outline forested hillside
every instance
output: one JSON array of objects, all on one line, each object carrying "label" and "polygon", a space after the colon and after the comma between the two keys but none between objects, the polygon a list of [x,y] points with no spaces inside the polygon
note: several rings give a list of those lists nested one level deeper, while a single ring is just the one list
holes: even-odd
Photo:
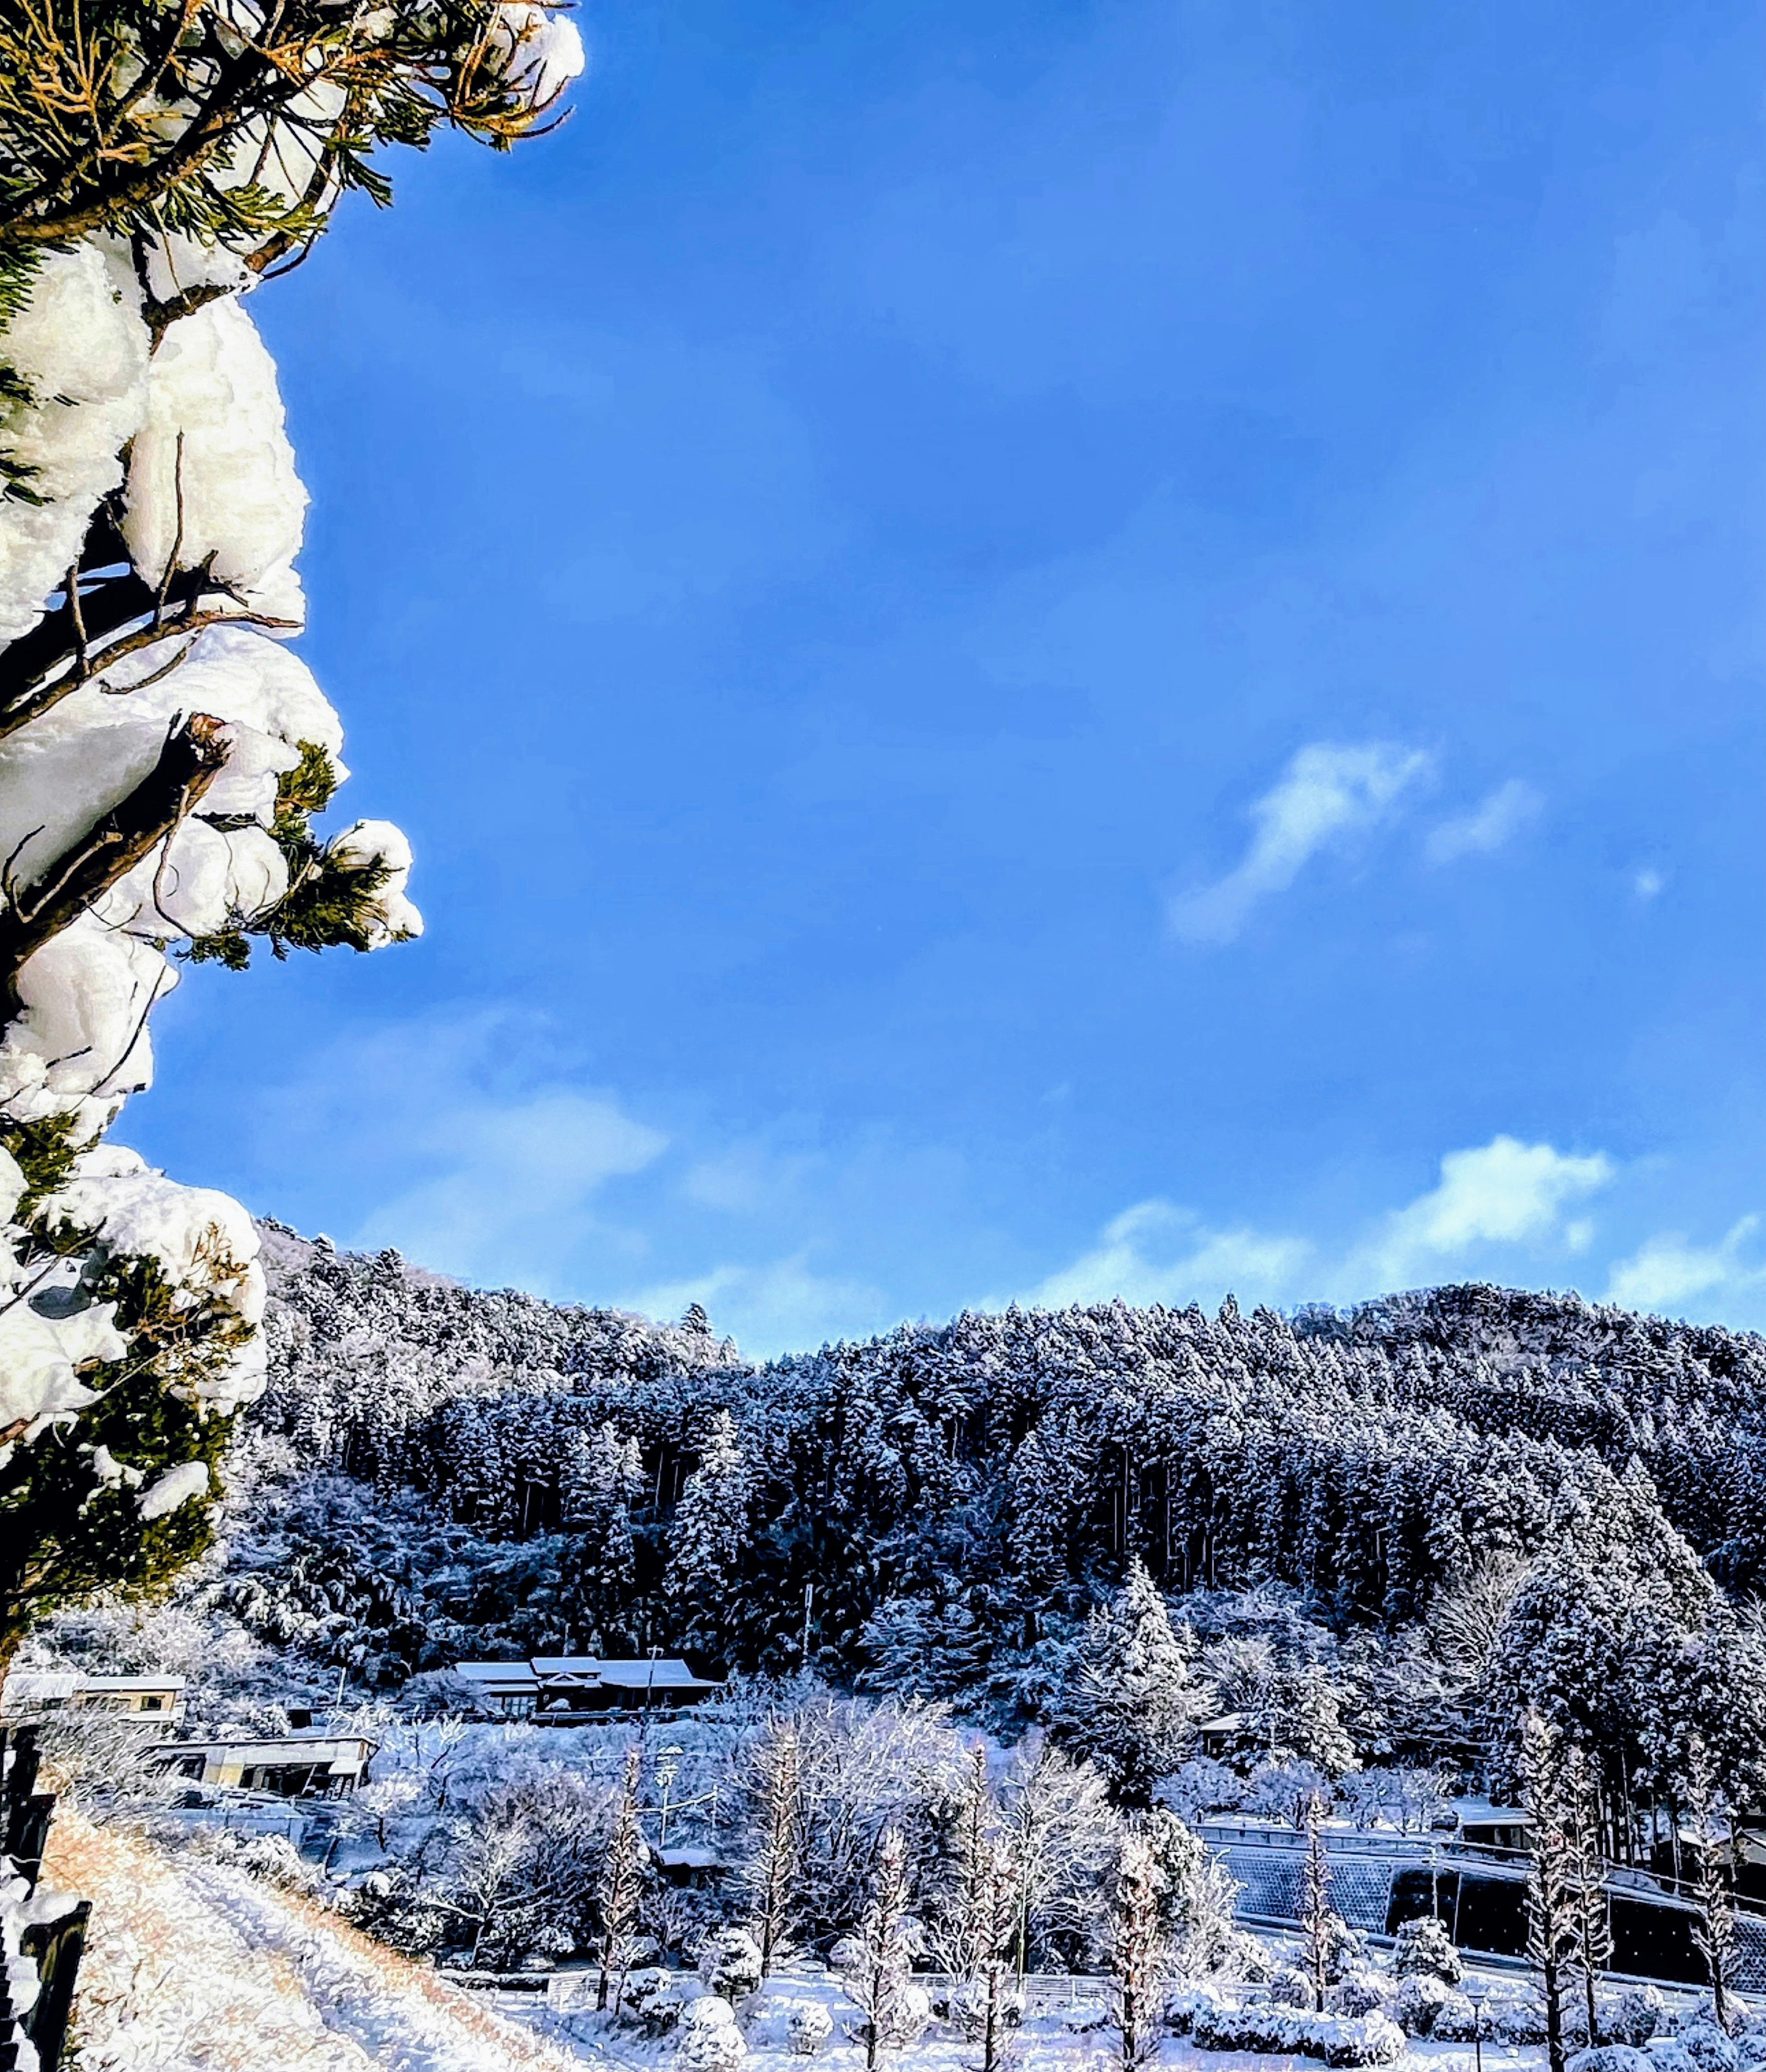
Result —
[{"label": "forested hillside", "polygon": [[[1766,1686],[1751,1603],[1766,1568],[1766,1341],[1720,1330],[1686,1328],[1566,1297],[1467,1286],[1395,1297],[1346,1313],[1096,1308],[964,1317],[750,1367],[696,1314],[678,1326],[449,1286],[388,1255],[355,1258],[270,1231],[272,1383],[260,1417],[303,1464],[335,1471],[305,1484],[235,1599],[290,1633],[291,1593],[383,1677],[440,1665],[459,1646],[683,1647],[720,1667],[821,1671],[1019,1713],[1058,1709],[1090,1615],[1138,1560],[1203,1648],[1236,1634],[1287,1663],[1336,1664],[1328,1710],[1370,1753],[1502,1737],[1503,1688],[1550,1697],[1641,1772],[1694,1733],[1745,1766],[1766,1748]],[[1244,1694],[1215,1673],[1221,1703]]]}]

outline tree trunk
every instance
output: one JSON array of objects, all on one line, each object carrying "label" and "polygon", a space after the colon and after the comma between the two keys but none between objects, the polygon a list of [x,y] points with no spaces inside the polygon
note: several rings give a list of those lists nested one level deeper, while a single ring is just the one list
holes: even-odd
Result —
[{"label": "tree trunk", "polygon": [[1561,2002],[1561,1983],[1558,1964],[1549,1959],[1541,1967],[1546,2009],[1547,2055],[1549,2072],[1565,2072],[1566,2058]]}]

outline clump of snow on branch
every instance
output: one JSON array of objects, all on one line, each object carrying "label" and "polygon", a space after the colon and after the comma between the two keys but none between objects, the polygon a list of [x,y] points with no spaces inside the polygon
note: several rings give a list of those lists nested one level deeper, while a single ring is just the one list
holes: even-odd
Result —
[{"label": "clump of snow on branch", "polygon": [[500,6],[492,33],[493,49],[501,57],[505,74],[535,104],[543,107],[555,100],[584,69],[586,60],[579,31],[568,14],[549,14],[537,5],[514,4]]},{"label": "clump of snow on branch", "polygon": [[[88,1360],[120,1358],[126,1346],[113,1323],[113,1305],[93,1305],[73,1316],[58,1319],[40,1315],[27,1300],[34,1277],[8,1248],[0,1249],[0,1464],[3,1464],[20,1435],[29,1437],[59,1415],[76,1413],[95,1399],[79,1378],[79,1367]],[[0,1223],[10,1223],[26,1187],[25,1178],[10,1154],[0,1148]]]},{"label": "clump of snow on branch", "polygon": [[401,831],[388,821],[360,820],[339,837],[331,851],[339,861],[356,868],[385,871],[385,883],[376,897],[368,933],[369,947],[376,948],[418,936],[422,929],[422,916],[404,891],[414,861],[409,841]]},{"label": "clump of snow on branch", "polygon": [[27,306],[4,335],[4,357],[28,388],[31,399],[0,405],[0,450],[17,467],[31,471],[26,480],[35,502],[17,497],[0,498],[0,641],[12,641],[31,628],[80,551],[93,509],[122,479],[122,450],[138,427],[145,401],[150,335],[139,313],[142,294],[126,260],[106,246],[90,242],[44,261]]},{"label": "clump of snow on branch", "polygon": [[171,565],[187,570],[209,561],[215,579],[256,612],[298,624],[304,617],[304,600],[292,565],[301,543],[307,496],[296,472],[272,360],[241,302],[231,295],[209,303],[171,327],[148,368],[145,413],[131,449],[123,533],[138,571],[156,586]]},{"label": "clump of snow on branch", "polygon": [[[304,662],[281,643],[306,618],[297,564],[307,501],[289,441],[274,364],[241,298],[257,277],[220,231],[186,225],[134,239],[96,233],[37,262],[0,339],[0,935],[11,944],[0,983],[0,1468],[51,1432],[64,1434],[144,1362],[201,1420],[253,1400],[265,1383],[257,1234],[237,1203],[170,1179],[101,1142],[129,1098],[153,1081],[152,1009],[179,984],[183,950],[238,965],[256,934],[283,951],[341,942],[372,949],[418,935],[422,921],[408,893],[411,848],[389,823],[362,819],[329,841],[308,824],[345,777],[340,719]],[[215,184],[309,208],[344,93],[323,76],[267,127],[247,125],[216,158]],[[500,8],[489,31],[488,66],[537,107],[582,70],[575,26],[526,5]],[[210,1494],[204,1462],[133,1459],[121,1445],[88,1448],[93,1490],[134,1494],[142,1524]],[[200,741],[203,757],[177,762],[178,744]],[[146,1275],[119,1305],[132,1261]],[[168,104],[162,119],[174,132],[187,113]]]}]

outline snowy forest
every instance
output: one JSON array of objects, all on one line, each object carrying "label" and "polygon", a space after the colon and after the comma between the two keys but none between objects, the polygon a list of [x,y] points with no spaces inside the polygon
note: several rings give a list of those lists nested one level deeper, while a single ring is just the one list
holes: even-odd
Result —
[{"label": "snowy forest", "polygon": [[1139,1566],[1196,1636],[1194,1706],[1242,1713],[1245,1734],[1340,1772],[1351,1756],[1423,1758],[1493,1744],[1498,1786],[1523,1696],[1599,1749],[1616,1794],[1649,1793],[1698,1737],[1727,1775],[1766,1783],[1766,1639],[1754,1609],[1766,1556],[1766,1346],[1748,1335],[1673,1326],[1567,1298],[1465,1287],[1295,1316],[1105,1308],[970,1316],[751,1367],[696,1314],[674,1327],[447,1286],[388,1256],[356,1258],[270,1233],[271,1381],[257,1421],[310,1468],[288,1515],[299,1550],[236,1586],[257,1620],[337,1619],[329,1655],[373,1684],[477,1653],[685,1649],[720,1671],[817,1672],[1024,1720],[1050,1715],[1097,1608]]}]

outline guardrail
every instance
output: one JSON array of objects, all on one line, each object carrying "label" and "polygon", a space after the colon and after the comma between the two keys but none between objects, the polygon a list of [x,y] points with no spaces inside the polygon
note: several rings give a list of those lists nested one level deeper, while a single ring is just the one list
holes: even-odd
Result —
[{"label": "guardrail", "polygon": [[[89,1901],[69,1900],[64,1908],[48,1910],[38,1890],[42,1864],[56,1802],[54,1794],[36,1790],[39,1760],[35,1727],[25,1725],[10,1730],[0,1726],[0,1881],[15,1878],[23,1886],[23,1900],[0,1901],[0,2072],[14,2072],[23,2062],[43,2072],[56,2072],[66,2039],[68,2023],[90,1912]],[[15,1997],[13,1960],[23,1959],[35,1977],[28,1993]]]},{"label": "guardrail", "polygon": [[[1440,1834],[1432,1838],[1411,1835],[1332,1829],[1323,1832],[1327,1857],[1369,1857],[1417,1866],[1437,1863],[1443,1870],[1474,1864],[1525,1875],[1530,1864],[1530,1852]],[[1694,1881],[1608,1860],[1603,1881],[1609,1890],[1628,1897],[1667,1900],[1696,1908],[1699,1891]],[[1197,1823],[1197,1833],[1212,1846],[1304,1852],[1308,1844],[1305,1831],[1208,1819]],[[1731,1896],[1736,1912],[1766,1918],[1766,1901],[1737,1893]]]}]

